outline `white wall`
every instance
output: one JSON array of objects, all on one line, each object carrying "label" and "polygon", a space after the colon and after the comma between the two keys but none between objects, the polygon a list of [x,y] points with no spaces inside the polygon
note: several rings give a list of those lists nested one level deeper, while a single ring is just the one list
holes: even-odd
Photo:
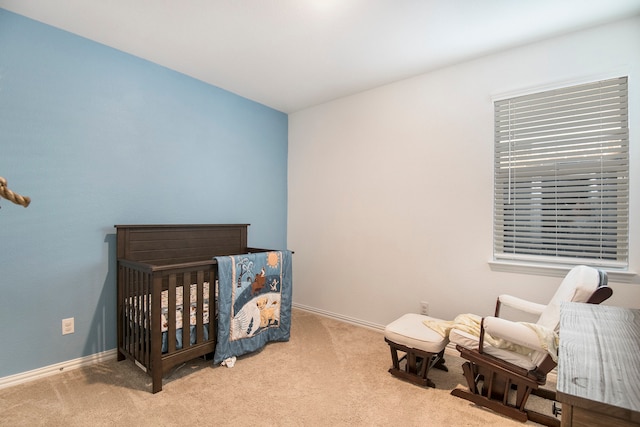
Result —
[{"label": "white wall", "polygon": [[[488,263],[492,256],[492,187],[493,121],[492,96],[624,74],[629,75],[631,144],[631,269],[640,272],[640,205],[639,201],[640,155],[640,17],[630,19],[481,58],[297,112],[289,116],[289,174],[288,247],[295,251],[294,273],[295,281],[294,304],[341,317],[381,326],[406,312],[419,310],[419,300],[429,301],[431,315],[449,320],[461,313],[491,314],[498,294],[509,293],[546,303],[561,279],[557,277],[492,271]],[[640,279],[637,275],[630,283],[612,283],[614,295],[607,304],[640,308]]]}]

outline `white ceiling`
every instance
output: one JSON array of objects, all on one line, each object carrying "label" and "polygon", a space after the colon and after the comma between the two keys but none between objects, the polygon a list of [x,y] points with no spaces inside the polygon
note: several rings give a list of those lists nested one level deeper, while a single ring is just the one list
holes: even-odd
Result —
[{"label": "white ceiling", "polygon": [[486,54],[611,21],[640,13],[640,0],[0,0],[1,7],[151,61],[287,113]]}]

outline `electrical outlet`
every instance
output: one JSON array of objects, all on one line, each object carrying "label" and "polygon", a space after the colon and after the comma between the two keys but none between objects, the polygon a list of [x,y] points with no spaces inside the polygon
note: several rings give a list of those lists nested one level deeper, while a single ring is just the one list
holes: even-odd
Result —
[{"label": "electrical outlet", "polygon": [[62,335],[70,334],[74,333],[74,318],[69,318],[65,319],[62,319]]},{"label": "electrical outlet", "polygon": [[425,301],[421,301],[420,304],[420,313],[423,315],[428,315],[429,313],[429,303]]}]

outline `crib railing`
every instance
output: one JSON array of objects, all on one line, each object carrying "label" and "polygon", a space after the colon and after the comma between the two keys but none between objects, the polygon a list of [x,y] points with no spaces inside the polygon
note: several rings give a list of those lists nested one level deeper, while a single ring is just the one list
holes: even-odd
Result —
[{"label": "crib railing", "polygon": [[[174,366],[215,350],[216,321],[215,304],[216,260],[211,260],[158,266],[127,260],[121,258],[118,262],[118,360],[131,359],[142,369],[153,377],[153,393],[162,389],[162,376]],[[176,291],[181,292],[182,300],[182,320],[181,349],[176,344],[176,304],[177,300]],[[192,339],[191,310],[191,290],[193,284],[196,297],[194,339]],[[164,320],[161,316],[161,304],[163,291],[167,292],[167,308]],[[162,321],[166,321],[166,352],[162,351]],[[205,299],[209,300],[208,313],[208,322],[205,322]]]},{"label": "crib railing", "polygon": [[118,297],[118,334],[119,360],[123,359],[119,353],[131,357],[139,367],[146,371],[150,368],[151,360],[151,339],[152,331],[151,326],[155,323],[150,320],[150,314],[153,315],[152,304],[152,272],[141,266],[124,265],[120,263],[119,272],[122,278],[119,282]]}]

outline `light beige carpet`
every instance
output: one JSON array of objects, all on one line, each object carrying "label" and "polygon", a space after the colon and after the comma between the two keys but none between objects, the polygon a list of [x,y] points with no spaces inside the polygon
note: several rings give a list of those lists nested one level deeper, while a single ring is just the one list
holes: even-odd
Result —
[{"label": "light beige carpet", "polygon": [[[270,343],[262,351],[238,359],[234,368],[214,367],[211,361],[196,360],[177,368],[164,379],[163,392],[150,394],[151,379],[130,361],[117,362],[113,360],[0,390],[0,425],[15,426],[110,426],[114,425],[159,426],[189,425],[224,426],[518,426],[522,424],[450,395],[451,390],[464,382],[461,369],[462,359],[451,355],[446,356],[449,373],[434,369],[429,375],[436,384],[436,389],[418,387],[393,377],[388,372],[391,363],[390,352],[381,332],[348,324],[299,310],[293,310],[291,340],[285,343]],[[551,401],[539,401],[536,409],[551,412]]]}]

